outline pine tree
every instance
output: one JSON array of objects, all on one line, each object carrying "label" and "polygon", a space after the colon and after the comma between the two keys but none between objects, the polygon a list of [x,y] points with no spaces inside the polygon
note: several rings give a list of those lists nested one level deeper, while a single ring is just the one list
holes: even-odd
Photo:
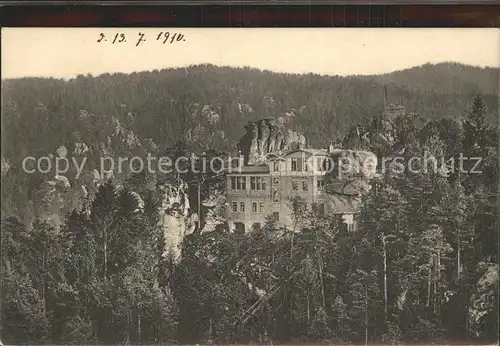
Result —
[{"label": "pine tree", "polygon": [[471,155],[483,153],[487,145],[487,135],[486,110],[482,97],[478,95],[473,101],[472,108],[467,118],[464,122],[465,135],[464,142],[465,153]]},{"label": "pine tree", "polygon": [[106,279],[108,277],[109,263],[109,251],[110,241],[115,224],[114,213],[117,207],[118,201],[116,189],[110,179],[105,184],[101,185],[92,204],[90,218],[92,230],[94,233],[94,238],[100,246],[97,252],[98,254],[99,271],[102,278]]}]

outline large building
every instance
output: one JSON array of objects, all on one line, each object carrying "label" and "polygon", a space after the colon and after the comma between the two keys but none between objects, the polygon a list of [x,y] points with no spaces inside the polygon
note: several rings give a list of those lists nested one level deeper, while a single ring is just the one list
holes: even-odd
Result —
[{"label": "large building", "polygon": [[346,203],[332,202],[331,196],[325,192],[325,176],[331,155],[334,150],[331,144],[328,149],[307,149],[303,148],[268,154],[261,165],[243,165],[233,170],[227,174],[227,193],[226,216],[230,229],[239,232],[249,231],[252,227],[263,224],[267,216],[272,217],[279,226],[291,229],[294,223],[289,205],[289,201],[296,196],[303,197],[309,204],[316,204],[320,213],[333,213],[341,216],[348,229],[353,228],[355,216],[359,210],[356,206],[352,208],[345,207]]}]

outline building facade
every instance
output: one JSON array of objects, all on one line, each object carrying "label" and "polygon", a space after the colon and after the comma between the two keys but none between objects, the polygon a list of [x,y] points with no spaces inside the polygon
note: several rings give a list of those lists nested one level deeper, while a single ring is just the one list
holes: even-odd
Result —
[{"label": "building facade", "polygon": [[267,217],[272,217],[278,226],[292,229],[294,223],[288,201],[297,196],[301,197],[310,204],[316,204],[320,213],[327,213],[340,214],[348,229],[354,227],[355,211],[348,212],[335,210],[325,192],[325,176],[327,172],[328,160],[333,149],[331,145],[329,149],[297,149],[284,152],[268,154],[264,163],[260,165],[247,165],[234,169],[227,174],[227,193],[226,216],[230,229],[239,232],[245,232],[264,223]]}]

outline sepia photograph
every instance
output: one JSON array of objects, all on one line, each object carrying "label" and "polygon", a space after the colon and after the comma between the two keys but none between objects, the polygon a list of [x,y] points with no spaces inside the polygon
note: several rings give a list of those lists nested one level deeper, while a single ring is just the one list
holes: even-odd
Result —
[{"label": "sepia photograph", "polygon": [[499,29],[360,28],[69,28],[1,28],[1,302],[0,344],[171,345],[497,345],[499,336],[499,159],[500,33]]}]

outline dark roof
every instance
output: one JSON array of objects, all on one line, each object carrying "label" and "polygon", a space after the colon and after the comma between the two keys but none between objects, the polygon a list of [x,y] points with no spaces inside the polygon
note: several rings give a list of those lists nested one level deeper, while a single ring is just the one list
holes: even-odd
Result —
[{"label": "dark roof", "polygon": [[230,169],[228,169],[228,174],[250,173],[269,173],[269,167],[266,165],[249,165],[247,166],[237,167]]}]

